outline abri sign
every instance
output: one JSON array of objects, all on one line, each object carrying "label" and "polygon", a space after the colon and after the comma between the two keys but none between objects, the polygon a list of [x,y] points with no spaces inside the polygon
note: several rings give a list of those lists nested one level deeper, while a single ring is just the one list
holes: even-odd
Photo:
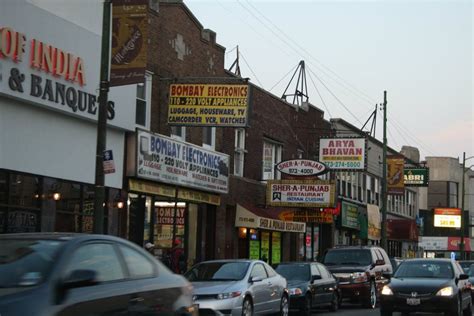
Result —
[{"label": "abri sign", "polygon": [[328,171],[326,165],[320,162],[311,160],[299,159],[295,159],[293,160],[289,160],[281,162],[276,165],[276,169],[281,172],[289,175],[298,176],[312,176],[322,174]]}]

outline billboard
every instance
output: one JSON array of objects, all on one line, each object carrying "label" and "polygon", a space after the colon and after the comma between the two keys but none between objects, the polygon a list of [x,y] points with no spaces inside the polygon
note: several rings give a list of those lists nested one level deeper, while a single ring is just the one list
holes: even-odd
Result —
[{"label": "billboard", "polygon": [[147,18],[148,0],[114,0],[113,4],[111,56],[110,86],[116,86],[140,83],[145,82],[145,73],[147,61],[147,28],[148,22]]},{"label": "billboard", "polygon": [[336,170],[365,170],[367,161],[366,156],[366,138],[351,138],[320,138],[319,157],[319,161],[325,164],[329,169]]},{"label": "billboard", "polygon": [[200,126],[223,127],[246,127],[248,123],[249,89],[249,85],[233,84],[171,84],[169,94],[168,124],[180,126]]},{"label": "billboard", "polygon": [[136,175],[141,178],[194,188],[209,191],[220,193],[228,193],[229,160],[229,156],[225,154],[213,151],[188,143],[175,140],[169,137],[140,130],[137,130],[137,158]]},{"label": "billboard", "polygon": [[429,169],[427,168],[404,168],[404,185],[408,187],[408,186],[419,187],[426,187],[428,186],[429,176]]},{"label": "billboard", "polygon": [[461,226],[461,209],[457,208],[438,208],[434,209],[434,227],[456,228],[460,228]]},{"label": "billboard", "polygon": [[335,205],[335,182],[326,180],[267,180],[267,204],[274,206],[305,207],[331,207]]},{"label": "billboard", "polygon": [[404,195],[404,156],[400,155],[387,155],[387,194],[392,195]]}]

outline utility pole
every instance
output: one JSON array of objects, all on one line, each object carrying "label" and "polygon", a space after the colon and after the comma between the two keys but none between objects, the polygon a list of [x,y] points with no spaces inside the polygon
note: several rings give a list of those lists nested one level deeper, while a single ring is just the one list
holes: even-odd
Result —
[{"label": "utility pole", "polygon": [[465,170],[466,154],[464,151],[463,154],[462,175],[462,182],[461,211],[461,227],[460,232],[461,236],[460,249],[460,259],[464,261],[464,254],[465,256],[464,248],[465,250],[464,239],[464,229],[465,225],[464,216],[464,206],[465,186]]},{"label": "utility pole", "polygon": [[383,152],[382,163],[383,167],[382,184],[382,209],[381,238],[381,244],[382,248],[388,252],[387,236],[387,224],[386,226],[387,218],[387,160],[386,162],[387,156],[387,93],[388,92],[384,91],[383,116]]},{"label": "utility pole", "polygon": [[101,52],[100,83],[97,132],[95,186],[94,215],[94,233],[99,234],[103,234],[104,230],[104,209],[105,195],[103,161],[103,154],[106,148],[107,114],[107,103],[109,87],[109,65],[110,59],[109,55],[110,45],[110,26],[111,4],[111,0],[104,0],[102,33]]}]

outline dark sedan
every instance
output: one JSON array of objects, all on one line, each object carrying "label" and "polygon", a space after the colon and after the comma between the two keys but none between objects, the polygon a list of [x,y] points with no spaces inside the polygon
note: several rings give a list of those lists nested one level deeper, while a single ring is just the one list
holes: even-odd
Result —
[{"label": "dark sedan", "polygon": [[414,312],[443,312],[448,316],[471,315],[471,305],[470,284],[467,276],[457,262],[447,259],[410,259],[401,263],[394,275],[391,279],[389,284],[384,286],[382,290],[380,311],[382,316],[390,315],[394,312],[401,312],[405,313]]},{"label": "dark sedan", "polygon": [[324,265],[314,262],[289,262],[285,263],[281,263],[277,266],[276,271],[288,280],[288,287],[290,294],[290,307],[299,309],[300,314],[311,315],[311,309],[316,306],[327,306],[333,311],[337,311],[340,300],[340,294],[336,279],[333,276]]},{"label": "dark sedan", "polygon": [[164,266],[141,248],[125,240],[111,236],[45,233],[36,234],[12,234],[0,235],[0,312],[1,316],[24,315],[46,316],[54,315],[196,315],[197,311],[192,304],[192,287],[183,277],[172,273]]}]

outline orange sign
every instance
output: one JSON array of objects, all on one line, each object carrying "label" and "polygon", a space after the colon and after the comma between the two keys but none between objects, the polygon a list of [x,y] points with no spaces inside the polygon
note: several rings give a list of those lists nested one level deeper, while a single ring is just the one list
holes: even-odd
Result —
[{"label": "orange sign", "polygon": [[394,195],[404,195],[404,157],[400,155],[391,155],[387,157],[387,169],[388,167],[387,176],[387,194]]}]

